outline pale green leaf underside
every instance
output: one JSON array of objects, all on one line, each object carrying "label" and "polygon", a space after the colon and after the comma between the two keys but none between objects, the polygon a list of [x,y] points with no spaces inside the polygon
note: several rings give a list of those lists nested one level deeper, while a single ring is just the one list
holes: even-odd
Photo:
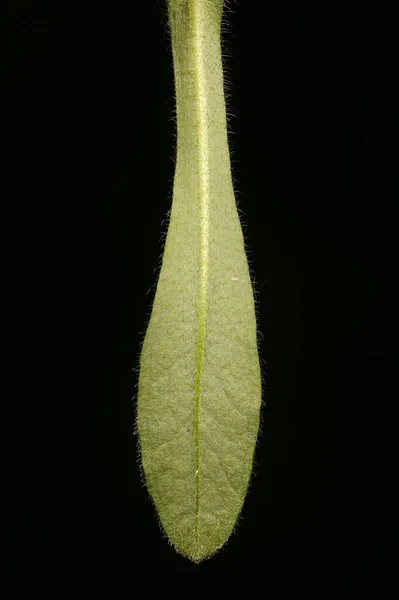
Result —
[{"label": "pale green leaf underside", "polygon": [[243,237],[233,190],[227,137],[220,43],[222,0],[170,0],[168,5],[174,63],[177,117],[177,157],[171,215],[162,264],[151,316],[141,353],[137,418],[141,455],[146,484],[154,502],[163,528],[176,550],[197,562],[207,557],[224,544],[233,530],[244,501],[252,468],[254,450],[258,433],[261,398],[261,379],[257,346],[254,301]]}]

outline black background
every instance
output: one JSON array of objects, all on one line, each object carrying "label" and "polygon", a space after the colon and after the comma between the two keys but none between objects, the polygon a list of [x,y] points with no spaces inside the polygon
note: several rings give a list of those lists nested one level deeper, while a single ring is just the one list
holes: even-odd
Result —
[{"label": "black background", "polygon": [[225,548],[211,560],[197,566],[177,555],[160,533],[152,506],[140,480],[133,424],[139,350],[150,309],[162,247],[163,222],[170,207],[174,163],[173,78],[165,5],[159,0],[100,4],[21,0],[10,2],[10,32],[7,58],[11,67],[10,104],[10,193],[1,231],[5,365],[3,481],[3,521],[2,597],[25,597],[35,589],[59,599],[64,592],[127,599],[142,591],[175,593],[181,585],[188,595],[197,590],[191,584],[208,583],[208,594],[220,595],[233,583],[236,594],[305,598],[313,590],[318,598],[396,597],[396,523],[389,490],[382,471],[378,430],[385,430],[385,453],[389,456],[390,418],[379,424],[385,399],[394,399],[388,376],[392,312],[391,286],[394,204],[398,191],[396,142],[398,132],[393,120],[395,76],[391,63],[395,36],[389,29],[390,16],[325,9],[289,11],[284,3],[240,1],[226,15],[225,46],[233,169],[257,293],[266,404],[254,475],[239,527]]}]

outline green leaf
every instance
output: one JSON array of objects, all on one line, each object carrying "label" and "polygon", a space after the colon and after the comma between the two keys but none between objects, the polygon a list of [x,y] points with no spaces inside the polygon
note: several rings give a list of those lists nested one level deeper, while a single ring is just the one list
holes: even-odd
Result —
[{"label": "green leaf", "polygon": [[151,316],[141,352],[137,415],[137,425],[145,482],[156,507],[162,527],[177,551],[196,562],[208,557],[224,544],[232,532],[243,505],[251,473],[258,431],[261,400],[261,377],[258,353],[254,298],[242,232],[233,189],[227,135],[220,36],[223,0],[169,0],[168,7],[171,32],[177,108],[177,156],[171,215],[160,273]]}]

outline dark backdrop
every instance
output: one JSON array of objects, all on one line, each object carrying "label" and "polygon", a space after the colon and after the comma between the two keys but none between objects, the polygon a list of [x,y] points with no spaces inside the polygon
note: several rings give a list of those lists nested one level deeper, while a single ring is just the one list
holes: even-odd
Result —
[{"label": "dark backdrop", "polygon": [[[209,594],[226,593],[230,581],[237,590],[254,589],[274,597],[306,598],[312,589],[319,598],[359,598],[375,590],[377,598],[394,598],[396,559],[394,550],[397,527],[389,491],[377,449],[383,401],[394,397],[388,382],[388,349],[392,315],[391,283],[394,204],[398,189],[393,93],[395,81],[390,63],[394,45],[388,16],[321,10],[288,10],[284,3],[243,1],[231,5],[225,42],[233,168],[259,304],[260,352],[264,363],[266,404],[254,475],[240,525],[224,550],[198,567],[177,555],[160,534],[154,512],[140,479],[133,425],[139,351],[149,312],[162,246],[163,221],[170,206],[174,162],[173,79],[164,3],[159,0],[98,4],[17,0],[9,3],[10,104],[6,119],[11,126],[9,175],[11,184],[2,220],[1,249],[6,359],[4,409],[3,495],[5,499],[2,570],[3,597],[24,597],[36,589],[58,599],[66,591],[126,599],[143,590],[173,593],[181,583],[190,595],[193,583],[207,582]],[[390,450],[390,419],[383,421],[387,456]]]}]

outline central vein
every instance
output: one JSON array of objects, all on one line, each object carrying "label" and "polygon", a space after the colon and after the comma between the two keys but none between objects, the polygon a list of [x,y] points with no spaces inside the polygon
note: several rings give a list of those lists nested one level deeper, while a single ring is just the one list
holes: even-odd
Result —
[{"label": "central vein", "polygon": [[207,122],[208,118],[207,96],[206,92],[207,88],[204,59],[204,43],[203,24],[198,6],[200,3],[194,2],[192,15],[193,21],[193,47],[196,106],[198,129],[198,145],[200,224],[200,260],[199,270],[200,278],[199,283],[198,334],[196,358],[195,401],[195,481],[196,494],[195,513],[195,535],[196,543],[199,544],[199,517],[200,495],[200,402],[202,387],[207,304],[208,255],[209,247],[209,146]]}]

